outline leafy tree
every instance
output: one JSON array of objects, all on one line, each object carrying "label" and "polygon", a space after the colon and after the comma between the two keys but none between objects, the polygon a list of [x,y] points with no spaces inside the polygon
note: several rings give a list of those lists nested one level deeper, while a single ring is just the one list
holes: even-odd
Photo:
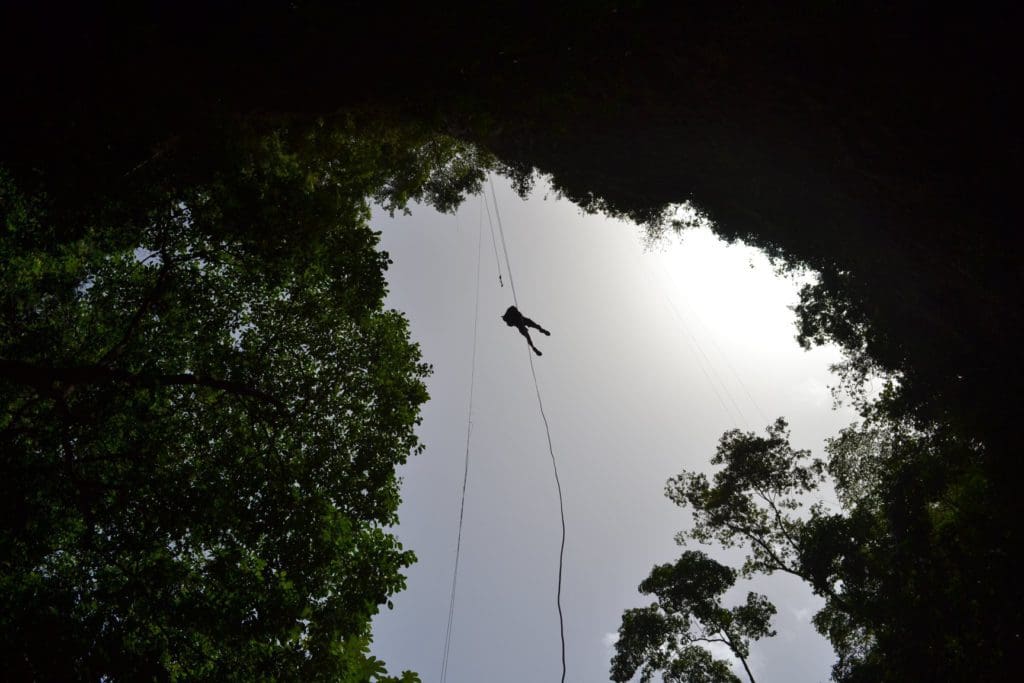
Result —
[{"label": "leafy tree", "polygon": [[[960,680],[995,677],[1006,665],[1007,649],[988,640],[986,620],[1010,594],[996,589],[987,579],[999,575],[1002,549],[990,546],[995,524],[985,500],[992,488],[985,474],[983,450],[945,428],[923,433],[875,408],[873,417],[861,425],[850,426],[827,443],[825,462],[790,446],[787,425],[782,418],[768,427],[765,437],[733,430],[724,433],[711,463],[721,467],[711,476],[685,471],[667,483],[667,496],[693,514],[693,527],[676,538],[682,544],[690,540],[748,550],[741,572],[746,576],[783,571],[804,580],[826,603],[813,620],[817,629],[830,640],[838,656],[832,672],[836,681],[896,681],[923,676]],[[822,502],[808,503],[828,474],[843,510],[828,510]],[[704,587],[707,596],[716,595],[715,587]]]},{"label": "leafy tree", "polygon": [[[839,681],[902,680],[920,676],[953,680],[999,679],[1013,657],[1001,642],[992,642],[990,633],[1001,632],[1018,604],[1013,591],[1005,590],[1005,551],[997,541],[1002,524],[989,504],[992,485],[985,473],[985,451],[946,428],[918,431],[898,421],[874,419],[847,429],[827,444],[828,466],[846,514],[812,515],[801,542],[803,567],[820,582],[842,587],[842,600],[829,599],[814,620],[818,630],[829,638],[838,654],[832,676]],[[1014,637],[1006,632],[1006,643]]]},{"label": "leafy tree", "polygon": [[661,671],[665,681],[700,681],[708,683],[738,681],[726,661],[715,659],[702,644],[718,643],[727,647],[742,664],[750,680],[754,680],[747,663],[750,641],[775,634],[769,626],[776,609],[763,595],[748,593],[745,604],[727,609],[721,603],[722,595],[733,586],[737,577],[736,572],[698,551],[685,551],[675,564],[657,565],[639,587],[642,594],[654,594],[658,601],[647,607],[627,610],[624,614],[611,671],[613,681],[629,681],[640,667],[643,683],[651,680],[656,672]]},{"label": "leafy tree", "polygon": [[723,466],[710,480],[705,474],[685,471],[668,481],[665,493],[675,504],[691,508],[694,521],[692,529],[676,537],[682,543],[688,538],[704,543],[717,542],[727,548],[741,543],[749,545],[750,554],[743,567],[744,575],[782,571],[808,580],[800,564],[800,536],[804,523],[795,513],[803,504],[802,495],[814,490],[823,479],[824,462],[811,458],[809,451],[791,449],[788,439],[788,424],[781,418],[767,428],[767,436],[763,437],[737,430],[729,430],[721,438],[711,464]]},{"label": "leafy tree", "polygon": [[73,206],[21,189],[0,169],[0,263],[0,557],[0,653],[7,676],[25,680],[393,680],[369,653],[371,616],[405,583],[401,573],[414,559],[385,528],[396,523],[399,495],[395,467],[421,448],[415,435],[427,372],[400,313],[384,310],[386,256],[368,222],[371,198],[394,210],[417,198],[449,209],[484,176],[473,150],[449,140],[394,130],[354,131],[347,122],[227,132],[199,174],[174,152],[125,179],[125,193]]}]

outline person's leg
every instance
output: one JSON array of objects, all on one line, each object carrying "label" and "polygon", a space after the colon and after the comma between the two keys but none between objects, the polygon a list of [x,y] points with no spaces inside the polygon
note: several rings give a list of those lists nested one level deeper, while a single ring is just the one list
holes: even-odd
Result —
[{"label": "person's leg", "polygon": [[543,355],[534,345],[528,331],[526,326],[522,325],[517,328],[526,339],[530,347],[538,356]]},{"label": "person's leg", "polygon": [[550,336],[550,332],[545,329],[530,319],[524,316],[524,324],[527,326],[532,327],[538,330],[544,334]]}]

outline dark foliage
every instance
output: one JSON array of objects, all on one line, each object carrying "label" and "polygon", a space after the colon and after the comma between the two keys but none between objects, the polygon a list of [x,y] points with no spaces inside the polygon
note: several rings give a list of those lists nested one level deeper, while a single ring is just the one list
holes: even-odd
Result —
[{"label": "dark foliage", "polygon": [[627,610],[623,617],[612,665],[612,681],[630,681],[639,668],[644,683],[652,680],[655,673],[661,672],[664,681],[693,681],[731,683],[738,680],[725,661],[714,659],[705,646],[714,643],[722,644],[741,662],[750,680],[754,680],[747,663],[750,641],[775,634],[769,626],[776,609],[763,595],[748,592],[745,603],[732,608],[721,605],[721,597],[736,581],[737,573],[699,551],[686,551],[675,564],[658,565],[638,588],[643,594],[655,594],[658,601],[647,607]]},{"label": "dark foliage", "polygon": [[415,559],[384,528],[395,523],[399,498],[395,467],[421,448],[413,432],[426,394],[422,379],[428,372],[400,314],[383,308],[387,259],[367,223],[371,198],[398,209],[415,197],[446,209],[479,184],[483,172],[472,151],[448,139],[392,129],[358,130],[344,122],[278,125],[276,130],[228,129],[205,149],[204,183],[190,178],[177,150],[124,179],[124,191],[73,204],[23,190],[0,168],[0,261],[0,556],[0,659],[11,680],[393,680],[369,653],[370,619],[405,584],[401,571]]},{"label": "dark foliage", "polygon": [[[712,477],[687,471],[669,481],[666,495],[693,514],[693,527],[679,535],[681,544],[688,540],[747,548],[744,574],[785,572],[804,580],[826,603],[813,622],[835,647],[839,659],[832,670],[836,681],[895,681],[913,679],[996,680],[1012,665],[1013,617],[1019,590],[996,580],[1010,580],[1006,548],[989,545],[1003,520],[993,519],[988,497],[993,485],[986,478],[978,444],[964,443],[944,431],[922,432],[888,418],[875,417],[861,427],[851,427],[827,444],[828,462],[811,459],[809,452],[792,450],[783,421],[770,426],[766,437],[735,431],[724,434],[712,463],[722,467]],[[809,506],[807,494],[817,489],[828,472],[844,509],[830,510],[820,502]]]}]

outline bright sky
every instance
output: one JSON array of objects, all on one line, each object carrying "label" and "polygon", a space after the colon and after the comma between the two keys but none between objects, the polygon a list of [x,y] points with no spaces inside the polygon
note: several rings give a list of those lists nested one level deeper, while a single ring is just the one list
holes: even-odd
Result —
[{"label": "bright sky", "polygon": [[[679,553],[672,536],[689,524],[689,515],[663,497],[664,482],[682,469],[706,469],[722,431],[735,427],[758,431],[780,414],[790,421],[794,446],[821,454],[823,441],[856,418],[849,409],[832,410],[828,366],[841,358],[835,349],[802,350],[795,341],[792,307],[798,283],[777,277],[764,256],[749,247],[726,245],[705,229],[694,230],[646,252],[637,226],[583,213],[551,193],[541,184],[525,202],[498,178],[494,182],[521,311],[551,331],[552,336],[532,335],[544,356],[534,359],[564,491],[567,532],[563,597],[569,682],[607,681],[613,641],[624,609],[649,602],[635,590],[654,564],[673,561]],[[560,530],[557,493],[523,338],[498,318],[513,300],[502,256],[505,287],[500,289],[486,215],[474,197],[454,217],[416,206],[409,217],[376,213],[373,222],[392,258],[389,304],[409,316],[413,336],[434,368],[420,434],[428,449],[403,468],[403,501],[397,535],[420,559],[408,572],[408,587],[376,621],[374,653],[394,672],[411,668],[431,683],[440,679],[458,525],[469,406],[478,242],[482,224],[480,305],[470,459],[459,575],[447,680],[453,683],[557,681],[561,672],[556,590]],[[751,662],[755,677],[799,683],[827,680],[833,652],[808,622],[819,604],[798,581],[777,577],[753,585],[777,604],[776,637],[753,644]],[[711,550],[720,559],[737,559]]]}]

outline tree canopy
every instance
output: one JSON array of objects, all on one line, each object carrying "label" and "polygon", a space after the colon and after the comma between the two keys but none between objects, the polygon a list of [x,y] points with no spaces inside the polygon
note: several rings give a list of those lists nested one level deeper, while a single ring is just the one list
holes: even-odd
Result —
[{"label": "tree canopy", "polygon": [[402,315],[384,309],[386,255],[368,224],[370,200],[398,210],[414,197],[448,209],[483,178],[472,150],[440,137],[388,137],[385,131],[357,131],[344,122],[240,131],[205,154],[219,162],[204,169],[202,183],[177,168],[179,154],[156,160],[125,179],[127,190],[73,206],[21,188],[7,171],[0,171],[3,232],[0,249],[0,448],[2,452],[2,656],[8,676],[26,680],[388,680],[383,664],[368,655],[370,618],[404,583],[401,571],[415,559],[389,532],[400,500],[394,468],[422,448],[415,435],[429,367],[423,363]]},{"label": "tree canopy", "polygon": [[723,645],[741,662],[751,682],[754,680],[747,663],[750,641],[774,634],[769,624],[776,608],[763,596],[749,591],[745,603],[728,609],[721,604],[722,594],[732,587],[737,577],[736,572],[698,551],[683,552],[676,563],[656,566],[639,587],[640,593],[656,595],[658,601],[647,607],[628,610],[624,613],[612,665],[612,681],[630,681],[638,669],[642,669],[641,681],[648,683],[657,671],[661,671],[665,681],[733,682],[738,680],[726,661],[714,659],[705,646],[715,643]]},{"label": "tree canopy", "polygon": [[[784,572],[802,579],[825,603],[812,622],[835,648],[834,681],[897,681],[911,679],[992,680],[1012,667],[1012,632],[1020,590],[1007,588],[1003,521],[994,517],[988,498],[993,486],[986,476],[982,449],[946,430],[921,431],[904,422],[877,413],[862,424],[851,426],[826,444],[827,460],[814,459],[808,451],[792,449],[784,419],[768,426],[765,437],[733,430],[723,435],[711,463],[720,467],[709,480],[705,474],[685,471],[667,482],[667,497],[692,512],[692,525],[676,537],[680,544],[696,542],[746,549],[747,555],[741,571],[746,576]],[[659,668],[684,665],[685,658],[670,647],[646,651]],[[620,639],[612,670],[638,649],[635,637]],[[825,480],[832,484],[841,506],[835,509],[817,497]],[[623,633],[635,631],[636,609],[623,614]],[[698,593],[709,599],[721,592],[715,587],[705,587]],[[687,550],[680,564],[695,552]]]}]

